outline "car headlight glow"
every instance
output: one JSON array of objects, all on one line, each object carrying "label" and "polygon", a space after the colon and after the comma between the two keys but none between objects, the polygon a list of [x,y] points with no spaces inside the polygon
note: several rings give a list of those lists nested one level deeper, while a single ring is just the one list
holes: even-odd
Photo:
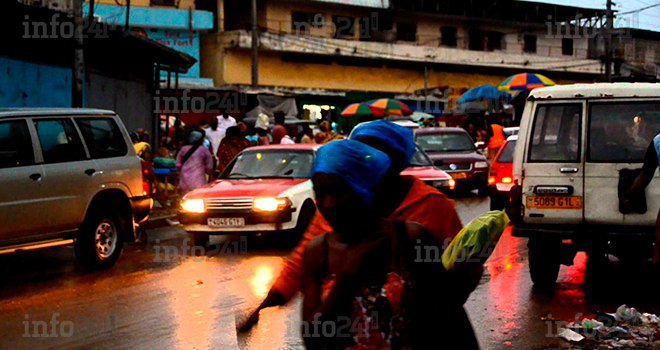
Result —
[{"label": "car headlight glow", "polygon": [[202,199],[185,199],[180,202],[180,204],[181,210],[185,212],[194,213],[204,213],[205,211],[204,200]]},{"label": "car headlight glow", "polygon": [[479,162],[475,162],[475,168],[488,168],[489,166],[488,162],[486,161],[477,161]]},{"label": "car headlight glow", "polygon": [[258,198],[254,199],[253,204],[253,210],[258,211],[267,212],[271,212],[279,210],[285,208],[288,204],[287,198],[280,198],[266,197],[264,198]]},{"label": "car headlight glow", "polygon": [[452,177],[448,182],[450,190],[454,190],[454,189],[456,185],[456,182]]}]

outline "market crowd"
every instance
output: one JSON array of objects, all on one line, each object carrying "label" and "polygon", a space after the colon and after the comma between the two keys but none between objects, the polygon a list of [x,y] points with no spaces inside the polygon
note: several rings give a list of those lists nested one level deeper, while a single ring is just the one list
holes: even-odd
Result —
[{"label": "market crowd", "polygon": [[333,131],[330,121],[324,120],[317,125],[317,131],[309,124],[285,124],[285,113],[279,112],[274,113],[274,126],[271,126],[270,118],[264,114],[260,114],[253,126],[243,122],[237,122],[235,118],[226,113],[221,112],[219,116],[212,118],[207,124],[203,119],[201,125],[184,126],[178,119],[174,123],[160,140],[158,148],[154,153],[150,145],[150,136],[147,131],[140,129],[131,134],[136,152],[146,163],[148,177],[151,184],[150,191],[155,199],[163,204],[168,202],[167,194],[170,193],[181,196],[218,178],[234,157],[246,148],[259,145],[286,144],[322,144],[345,137]]}]

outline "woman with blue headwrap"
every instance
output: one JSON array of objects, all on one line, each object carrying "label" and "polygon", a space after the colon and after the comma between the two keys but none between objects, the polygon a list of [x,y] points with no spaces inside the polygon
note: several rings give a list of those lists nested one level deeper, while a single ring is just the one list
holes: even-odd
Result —
[{"label": "woman with blue headwrap", "polygon": [[[439,246],[425,228],[417,223],[385,219],[374,209],[375,189],[391,165],[390,156],[374,148],[354,140],[336,140],[328,143],[318,150],[312,169],[312,177],[318,208],[333,229],[313,239],[306,247],[302,265],[303,319],[302,334],[308,349],[344,349],[357,346],[382,349],[422,348],[421,344],[429,344],[431,333],[425,331],[432,322],[434,308],[426,293],[438,291],[444,271],[439,259],[435,263],[415,258],[414,244]],[[358,327],[338,327],[342,324],[359,325]],[[328,332],[327,324],[334,325],[332,332]]]},{"label": "woman with blue headwrap", "polygon": [[[408,165],[416,149],[411,130],[386,120],[377,120],[358,125],[349,136],[350,139],[377,149],[389,157],[391,164],[373,191],[373,204],[371,208],[381,216],[395,220],[420,222],[437,241],[446,247],[463,227],[455,209],[453,201],[437,190],[416,178],[399,175]],[[292,299],[301,288],[301,281],[303,253],[310,240],[333,229],[322,211],[317,213],[310,222],[301,240],[289,256],[280,274],[263,302],[243,323],[239,323],[239,329],[245,331],[258,321],[259,310],[272,306],[281,305]],[[478,344],[466,313],[462,307],[469,295],[478,285],[481,275],[477,267],[474,274],[457,274],[451,288],[456,292],[456,296],[444,296],[436,293],[436,299],[444,301],[452,300],[450,307],[454,310],[447,313],[452,315],[451,323],[443,327],[456,335],[450,339],[460,339],[460,349],[478,349]]]}]

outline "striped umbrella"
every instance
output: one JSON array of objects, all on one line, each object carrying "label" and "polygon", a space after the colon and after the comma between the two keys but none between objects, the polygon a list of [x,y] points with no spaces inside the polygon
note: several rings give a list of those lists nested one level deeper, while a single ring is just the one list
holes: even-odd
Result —
[{"label": "striped umbrella", "polygon": [[502,91],[521,91],[534,89],[540,87],[556,85],[553,81],[546,77],[540,74],[532,73],[521,73],[512,76],[506,79],[498,85],[498,89]]},{"label": "striped umbrella", "polygon": [[339,115],[346,117],[351,116],[366,116],[381,117],[385,116],[385,112],[383,110],[373,107],[367,105],[363,103],[353,103],[345,108]]},{"label": "striped umbrella", "polygon": [[413,113],[408,106],[400,101],[393,99],[383,98],[366,102],[367,105],[383,110],[385,114],[390,115],[407,116]]}]

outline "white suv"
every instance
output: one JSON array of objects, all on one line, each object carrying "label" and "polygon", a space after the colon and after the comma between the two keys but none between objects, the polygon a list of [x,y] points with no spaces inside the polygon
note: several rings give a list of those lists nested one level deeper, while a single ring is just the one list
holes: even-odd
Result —
[{"label": "white suv", "polygon": [[605,254],[613,254],[621,259],[646,260],[652,256],[654,227],[660,203],[660,186],[656,180],[646,190],[646,203],[642,200],[639,207],[647,209],[631,211],[620,201],[621,195],[628,189],[642,165],[646,151],[655,135],[660,131],[660,84],[634,83],[599,83],[549,87],[532,90],[528,99],[522,118],[514,159],[514,185],[510,193],[514,236],[529,237],[530,271],[534,283],[550,284],[556,281],[560,264],[571,265],[577,251],[587,251],[589,263],[601,261]]},{"label": "white suv", "polygon": [[102,269],[112,267],[121,254],[123,243],[135,241],[135,225],[147,219],[154,201],[144,192],[141,161],[137,156],[125,128],[114,112],[89,109],[0,109],[0,212],[0,253],[4,253],[74,243],[76,257],[85,268]]}]

